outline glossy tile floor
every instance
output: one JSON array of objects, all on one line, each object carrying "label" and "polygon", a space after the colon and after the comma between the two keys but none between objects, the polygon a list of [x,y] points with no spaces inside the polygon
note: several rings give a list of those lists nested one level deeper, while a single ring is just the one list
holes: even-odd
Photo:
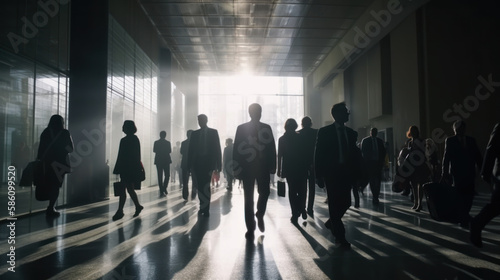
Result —
[{"label": "glossy tile floor", "polygon": [[[368,188],[358,210],[351,207],[344,218],[348,239],[352,244],[351,251],[334,248],[331,235],[322,223],[328,218],[324,191],[318,188],[314,218],[300,219],[297,227],[291,224],[288,198],[278,198],[273,187],[265,219],[266,233],[257,232],[254,242],[247,242],[244,237],[245,227],[243,216],[243,194],[241,189],[236,188],[229,194],[223,186],[213,190],[210,217],[198,217],[198,199],[183,202],[178,185],[172,185],[166,198],[158,198],[156,187],[140,190],[140,201],[146,207],[139,217],[133,218],[134,208],[131,201],[127,200],[125,218],[114,223],[111,219],[117,206],[117,198],[75,208],[61,209],[62,214],[59,218],[47,220],[43,212],[16,220],[16,261],[15,272],[8,271],[6,261],[9,250],[6,224],[2,223],[0,230],[1,249],[0,278],[5,279],[500,279],[500,221],[496,217],[483,232],[483,249],[477,249],[468,243],[468,231],[454,224],[433,221],[425,210],[419,213],[410,210],[411,204],[407,197],[391,193],[387,184],[378,206],[373,206]],[[476,214],[489,197],[480,194],[476,199],[472,213]]]}]

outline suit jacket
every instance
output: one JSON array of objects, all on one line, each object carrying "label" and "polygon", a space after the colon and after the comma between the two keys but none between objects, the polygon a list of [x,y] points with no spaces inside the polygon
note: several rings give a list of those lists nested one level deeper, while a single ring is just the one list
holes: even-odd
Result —
[{"label": "suit jacket", "polygon": [[171,156],[171,143],[165,139],[160,139],[154,142],[153,151],[155,154],[154,164],[159,165],[168,165],[172,163]]},{"label": "suit jacket", "polygon": [[334,179],[337,176],[347,176],[354,183],[354,175],[358,172],[360,167],[361,153],[359,149],[356,145],[357,137],[358,136],[357,132],[346,126],[347,144],[349,148],[349,155],[345,160],[344,164],[348,171],[349,172],[339,174],[337,171],[341,165],[339,161],[340,157],[339,140],[336,125],[335,123],[319,129],[317,137],[315,153],[315,167],[316,177],[319,179],[329,177]]},{"label": "suit jacket", "polygon": [[[372,161],[374,160],[373,155],[373,137],[369,136],[362,139],[361,144],[361,150],[363,158],[367,161]],[[376,161],[377,161],[380,167],[382,167],[385,163],[386,151],[384,143],[380,138],[376,137],[374,137],[376,142],[375,142],[377,146],[378,154]]]},{"label": "suit jacket", "polygon": [[494,128],[491,134],[486,150],[483,164],[482,168],[481,173],[485,178],[489,178],[492,174],[497,185],[500,181],[500,123],[497,123]]},{"label": "suit jacket", "polygon": [[443,175],[451,174],[455,186],[472,186],[474,185],[476,170],[476,165],[481,169],[482,161],[482,157],[476,142],[474,138],[465,135],[466,143],[464,148],[459,141],[459,137],[455,135],[446,139],[445,144],[445,149],[443,159]]},{"label": "suit jacket", "polygon": [[211,171],[215,170],[220,171],[222,158],[219,137],[217,130],[207,127],[206,130],[205,142],[206,147],[204,149],[201,143],[203,135],[202,134],[202,129],[198,129],[191,134],[188,155],[188,166],[192,171],[194,167],[195,168],[200,168]]},{"label": "suit jacket", "polygon": [[304,159],[305,163],[309,165],[313,165],[314,161],[314,155],[316,140],[318,132],[318,130],[317,129],[309,128],[304,128],[298,131],[298,132],[301,137],[302,144],[302,149],[304,149]]},{"label": "suit jacket", "polygon": [[302,146],[302,138],[298,133],[294,132],[285,132],[285,134],[279,138],[278,143],[278,170],[282,178],[288,178],[307,177],[307,172],[310,165],[304,160],[305,156],[305,150]]},{"label": "suit jacket", "polygon": [[136,135],[127,135],[121,139],[116,163],[113,174],[120,174],[122,179],[122,180],[134,182],[141,182],[141,171],[142,167],[141,160],[140,141]]},{"label": "suit jacket", "polygon": [[259,122],[251,122],[253,121],[238,125],[233,146],[233,156],[234,164],[233,169],[235,178],[241,179],[251,177],[256,177],[264,175],[274,174],[276,171],[276,146],[271,127],[267,124]]}]

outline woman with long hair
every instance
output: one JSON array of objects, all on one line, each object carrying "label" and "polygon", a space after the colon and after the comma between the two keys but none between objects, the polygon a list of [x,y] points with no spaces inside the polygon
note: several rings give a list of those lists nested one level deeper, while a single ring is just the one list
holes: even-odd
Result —
[{"label": "woman with long hair", "polygon": [[[134,189],[143,179],[141,178],[142,168],[140,146],[140,141],[136,135],[137,129],[134,122],[130,120],[125,120],[122,129],[122,131],[127,135],[121,139],[116,163],[113,174],[120,174],[120,180],[124,185],[126,190],[129,194],[135,205],[136,210],[134,216],[134,217],[138,216],[144,207],[139,202],[138,197]],[[119,206],[117,211],[113,217],[114,221],[121,219],[124,215],[123,210],[126,200],[126,193],[124,190],[119,197]]]},{"label": "woman with long hair", "polygon": [[69,155],[67,155],[73,151],[73,142],[69,131],[64,128],[64,120],[62,116],[58,115],[53,115],[50,119],[48,126],[45,128],[40,137],[40,142],[38,150],[37,159],[41,160],[44,167],[43,178],[43,183],[49,193],[49,204],[46,210],[46,215],[49,217],[56,217],[61,214],[54,208],[59,195],[59,191],[64,179],[64,175],[71,171],[69,159]]}]

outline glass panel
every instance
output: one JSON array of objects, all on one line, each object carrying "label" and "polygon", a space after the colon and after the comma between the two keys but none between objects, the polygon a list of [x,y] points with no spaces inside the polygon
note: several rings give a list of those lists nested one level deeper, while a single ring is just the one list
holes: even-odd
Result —
[{"label": "glass panel", "polygon": [[284,134],[284,124],[287,118],[294,118],[299,124],[304,115],[303,92],[302,78],[298,77],[259,77],[247,76],[213,77],[203,76],[199,78],[199,112],[207,115],[209,119],[209,126],[218,130],[222,146],[225,138],[234,138],[237,126],[250,120],[248,113],[248,106],[253,103],[259,103],[263,109],[261,121],[268,124],[272,127],[275,140]]}]

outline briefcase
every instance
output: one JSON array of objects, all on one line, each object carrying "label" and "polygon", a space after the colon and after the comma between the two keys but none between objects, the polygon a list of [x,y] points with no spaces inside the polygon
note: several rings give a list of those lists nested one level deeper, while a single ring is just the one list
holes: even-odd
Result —
[{"label": "briefcase", "polygon": [[285,185],[285,181],[279,180],[277,183],[277,190],[278,196],[283,197],[285,197],[286,190]]}]

